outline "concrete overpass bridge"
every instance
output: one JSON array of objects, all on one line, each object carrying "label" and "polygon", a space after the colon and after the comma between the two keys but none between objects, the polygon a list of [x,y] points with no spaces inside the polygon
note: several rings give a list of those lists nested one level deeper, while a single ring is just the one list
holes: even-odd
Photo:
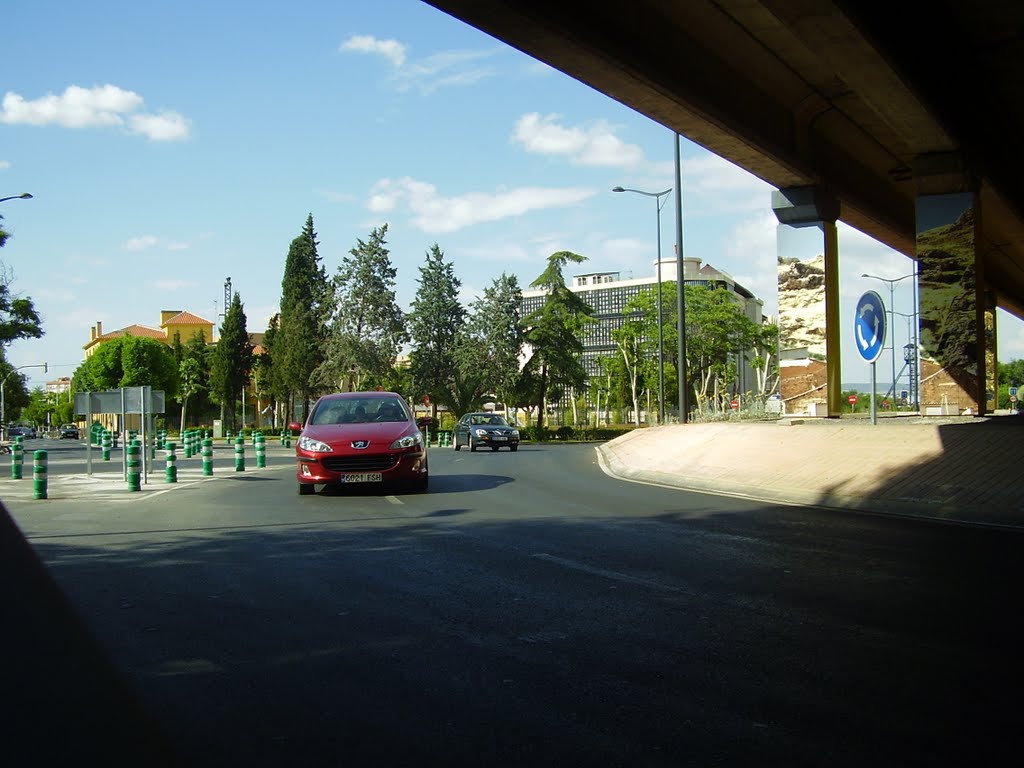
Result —
[{"label": "concrete overpass bridge", "polygon": [[[821,227],[827,326],[824,339],[829,416],[840,413],[837,219],[917,261],[922,365],[957,391],[960,404],[982,414],[988,409],[985,392],[995,387],[995,306],[1024,319],[1024,154],[1016,148],[1024,133],[1024,5],[1017,0],[885,4],[810,0],[639,0],[581,5],[540,0],[426,0],[429,4],[570,75],[742,167],[777,188],[775,209],[781,224]],[[785,336],[785,309],[780,295],[780,327]]]}]

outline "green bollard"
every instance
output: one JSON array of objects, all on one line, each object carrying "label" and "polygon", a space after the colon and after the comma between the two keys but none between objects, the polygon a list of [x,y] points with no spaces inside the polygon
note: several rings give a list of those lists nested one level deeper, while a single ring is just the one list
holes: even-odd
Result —
[{"label": "green bollard", "polygon": [[175,453],[176,445],[172,440],[166,443],[165,451],[166,453],[166,458],[165,481],[168,483],[177,483],[177,477],[176,457]]},{"label": "green bollard", "polygon": [[126,449],[127,483],[129,492],[134,492],[141,491],[141,446],[140,442],[137,438],[131,440]]},{"label": "green bollard", "polygon": [[48,486],[47,471],[47,450],[36,450],[34,453],[33,476],[33,499],[47,499],[48,495],[47,486]]},{"label": "green bollard", "polygon": [[213,476],[213,442],[212,438],[205,438],[202,442],[202,458],[203,476]]},{"label": "green bollard", "polygon": [[266,442],[265,437],[260,431],[254,434],[254,447],[256,458],[256,468],[266,468]]},{"label": "green bollard", "polygon": [[245,467],[245,443],[243,435],[239,434],[235,439],[235,472],[244,471]]},{"label": "green bollard", "polygon": [[103,461],[110,461],[111,455],[111,444],[112,442],[110,429],[103,429],[101,437],[101,453]]},{"label": "green bollard", "polygon": [[24,455],[23,436],[15,436],[11,449],[12,453],[11,478],[19,480],[23,478],[23,467]]}]

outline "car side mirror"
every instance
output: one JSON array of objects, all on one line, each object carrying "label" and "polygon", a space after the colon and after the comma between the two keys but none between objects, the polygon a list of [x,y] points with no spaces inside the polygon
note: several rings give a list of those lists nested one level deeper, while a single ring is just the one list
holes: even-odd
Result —
[{"label": "car side mirror", "polygon": [[288,424],[288,429],[293,433],[298,433],[302,431],[302,424],[296,422],[292,422]]}]

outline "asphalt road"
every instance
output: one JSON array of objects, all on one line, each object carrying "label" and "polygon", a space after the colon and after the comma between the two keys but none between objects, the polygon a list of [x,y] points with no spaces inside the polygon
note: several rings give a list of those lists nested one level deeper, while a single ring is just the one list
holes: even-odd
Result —
[{"label": "asphalt road", "polygon": [[[360,488],[299,498],[287,455],[272,457],[278,468],[234,474],[136,501],[83,500],[48,502],[4,499],[12,515],[114,665],[188,765],[340,765],[919,766],[995,764],[1016,753],[1020,715],[1022,536],[999,531],[753,503],[623,482],[604,475],[591,445],[523,446],[517,454],[434,449],[428,494],[383,495]],[[52,730],[59,739],[63,712],[56,701]]]}]

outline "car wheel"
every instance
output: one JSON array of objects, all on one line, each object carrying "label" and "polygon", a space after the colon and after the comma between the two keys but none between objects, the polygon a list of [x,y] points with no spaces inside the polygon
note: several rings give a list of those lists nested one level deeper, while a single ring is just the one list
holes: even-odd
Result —
[{"label": "car wheel", "polygon": [[475,441],[474,441],[472,437],[470,437],[468,442],[469,446],[471,452],[475,452],[477,449],[477,445]]},{"label": "car wheel", "polygon": [[429,482],[429,474],[424,474],[412,483],[412,490],[417,493],[423,493],[428,490]]},{"label": "car wheel", "polygon": [[511,446],[510,447],[510,451],[515,452],[517,451],[518,447],[517,445],[513,445]]},{"label": "car wheel", "polygon": [[315,493],[315,485],[303,483],[298,483],[298,495],[311,495]]},{"label": "car wheel", "polygon": [[459,441],[457,436],[453,436],[453,447],[455,451],[459,451],[461,449],[461,445]]},{"label": "car wheel", "polygon": [[497,452],[499,448],[498,446],[492,446],[492,449],[491,447],[492,452]]}]

